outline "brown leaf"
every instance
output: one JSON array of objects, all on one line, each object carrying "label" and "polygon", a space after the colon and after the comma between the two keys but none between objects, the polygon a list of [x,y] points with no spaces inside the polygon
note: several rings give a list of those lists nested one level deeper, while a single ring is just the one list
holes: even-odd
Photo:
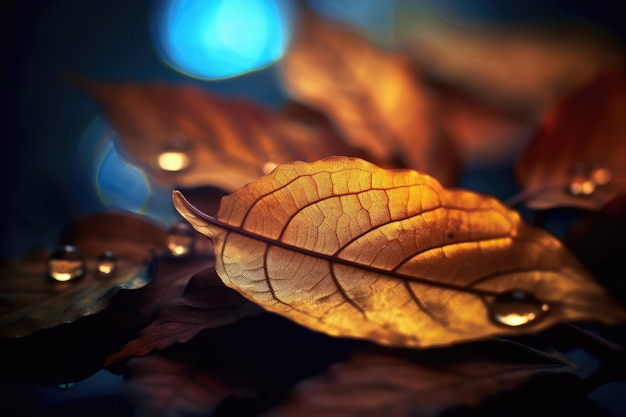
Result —
[{"label": "brown leaf", "polygon": [[118,292],[142,288],[152,279],[152,271],[149,265],[131,262],[118,259],[117,271],[111,276],[101,278],[96,271],[96,259],[87,258],[86,271],[85,275],[75,281],[65,282],[55,282],[47,276],[47,259],[32,261],[7,261],[0,266],[0,338],[11,338],[27,336],[39,330],[50,328],[75,321],[83,317],[93,315],[106,309]]},{"label": "brown leaf", "polygon": [[244,317],[258,314],[264,311],[259,306],[247,300],[237,292],[225,286],[218,278],[213,267],[192,277],[182,295],[162,307],[159,313],[149,326],[142,330],[139,336],[126,344],[117,352],[107,358],[105,365],[109,365],[122,359],[132,356],[142,356],[156,350],[161,350],[175,343],[187,342],[202,330],[230,324]]},{"label": "brown leaf", "polygon": [[156,253],[161,253],[166,249],[167,230],[149,217],[126,211],[108,211],[89,214],[75,219],[64,229],[59,240],[63,244],[71,244],[79,248],[84,255],[95,258],[107,250],[114,251],[117,258],[140,263],[150,261]]},{"label": "brown leaf", "polygon": [[337,336],[367,338],[382,344],[421,347],[450,344],[504,334],[534,332],[565,320],[597,320],[612,325],[626,318],[626,314],[588,274],[558,240],[542,230],[525,225],[518,214],[490,197],[462,190],[444,189],[433,177],[411,170],[385,170],[358,158],[334,157],[308,164],[300,162],[280,166],[270,174],[225,197],[215,218],[198,211],[176,190],[173,195],[174,206],[198,231],[211,238],[215,247],[217,273],[226,284],[262,306],[310,328]]},{"label": "brown leaf", "polygon": [[529,110],[542,110],[552,105],[564,95],[588,82],[600,72],[625,60],[621,43],[588,26],[559,24],[550,20],[550,26],[538,24],[509,24],[479,23],[465,24],[413,12],[414,6],[410,1],[398,6],[394,40],[401,46],[404,53],[414,61],[415,65],[435,78],[443,80],[479,95],[487,101],[505,107],[514,107]]},{"label": "brown leaf", "polygon": [[[77,83],[98,101],[104,110],[107,119],[119,135],[122,148],[131,159],[149,171],[151,177],[161,184],[177,187],[214,186],[230,191],[238,188],[268,172],[278,164],[298,160],[310,161],[333,155],[346,155],[361,156],[362,152],[354,149],[341,140],[329,125],[313,125],[296,120],[278,112],[274,113],[256,104],[240,99],[219,97],[191,84],[170,85],[162,83],[147,84],[131,83],[103,83],[81,80]],[[173,165],[169,166],[161,158],[169,153]],[[174,159],[181,156],[187,160]]]},{"label": "brown leaf", "polygon": [[431,91],[431,96],[436,107],[436,119],[442,130],[455,144],[459,152],[464,167],[475,165],[486,166],[495,166],[507,164],[520,154],[528,139],[536,129],[538,116],[536,111],[508,108],[503,105],[492,103],[475,93],[454,85],[436,80],[429,80],[427,85]]},{"label": "brown leaf", "polygon": [[295,36],[290,47],[279,64],[281,79],[288,93],[295,99],[325,114],[338,128],[349,143],[366,151],[372,161],[382,166],[393,167],[392,162],[399,159],[409,167],[427,172],[446,184],[453,184],[457,181],[459,165],[455,147],[436,131],[431,106],[419,79],[403,56],[381,49],[370,43],[355,29],[331,20],[322,19],[312,12],[303,13]]},{"label": "brown leaf", "polygon": [[143,358],[133,358],[128,365],[128,394],[143,415],[156,417],[157,416],[198,416],[211,414],[222,400],[231,395],[243,393],[241,389],[231,386],[219,378],[199,368],[195,365],[164,356],[155,355]]},{"label": "brown leaf", "polygon": [[[449,409],[460,407],[475,407],[500,394],[508,392],[520,387],[534,376],[547,375],[559,376],[563,373],[571,378],[576,370],[571,364],[537,350],[504,340],[495,340],[490,343],[464,347],[464,351],[436,352],[432,355],[419,355],[415,352],[392,351],[384,350],[357,351],[345,362],[334,365],[324,373],[301,382],[294,387],[284,403],[261,415],[265,417],[294,416],[394,416],[418,416],[423,417],[436,416]],[[540,407],[544,404],[534,404]]]},{"label": "brown leaf", "polygon": [[620,67],[604,73],[588,85],[566,98],[547,115],[540,130],[527,146],[516,166],[516,174],[524,192],[519,199],[533,209],[544,209],[559,206],[570,206],[593,210],[598,210],[618,194],[626,190],[626,142],[624,138],[626,125],[626,67]]}]

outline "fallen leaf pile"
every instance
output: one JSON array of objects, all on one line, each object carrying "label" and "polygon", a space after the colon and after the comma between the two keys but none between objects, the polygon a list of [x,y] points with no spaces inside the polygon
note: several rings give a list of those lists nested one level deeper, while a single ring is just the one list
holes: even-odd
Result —
[{"label": "fallen leaf pile", "polygon": [[[76,77],[72,83],[96,102],[116,134],[116,149],[172,194],[173,205],[181,216],[178,223],[164,226],[141,214],[112,209],[79,217],[65,228],[57,243],[85,258],[68,282],[55,282],[48,251],[0,264],[0,339],[2,380],[24,384],[57,385],[80,381],[101,370],[124,376],[128,405],[140,416],[299,416],[580,415],[581,410],[597,413],[587,394],[611,381],[626,382],[624,359],[625,294],[620,262],[623,253],[626,183],[626,75],[622,61],[607,59],[560,78],[551,59],[532,71],[531,88],[495,66],[484,70],[498,79],[491,87],[466,61],[466,79],[451,69],[461,56],[434,51],[430,68],[418,59],[420,46],[395,51],[373,44],[352,26],[317,15],[304,9],[292,42],[276,69],[286,102],[274,109],[248,99],[218,96],[194,84],[108,82]],[[508,176],[515,189],[505,202],[491,193],[464,187],[476,166],[507,168],[489,176],[487,189]],[[546,52],[500,38],[496,49],[520,58]],[[583,347],[600,365],[587,376],[568,354]],[[504,98],[525,97],[523,110]],[[553,218],[561,220],[561,234],[553,230]],[[103,258],[110,269],[98,272]]]}]

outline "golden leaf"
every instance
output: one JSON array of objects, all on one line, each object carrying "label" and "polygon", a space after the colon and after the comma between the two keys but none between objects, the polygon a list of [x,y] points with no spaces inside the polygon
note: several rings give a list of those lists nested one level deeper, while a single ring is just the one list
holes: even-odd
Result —
[{"label": "golden leaf", "polygon": [[198,231],[211,238],[215,247],[216,269],[223,282],[270,311],[283,315],[305,326],[334,336],[364,338],[388,345],[423,347],[444,345],[498,335],[534,332],[565,320],[595,320],[613,325],[626,319],[626,313],[589,275],[559,241],[546,232],[524,224],[517,213],[490,197],[463,190],[444,189],[433,177],[411,170],[385,170],[359,158],[333,157],[311,163],[295,162],[279,167],[270,174],[223,198],[216,218],[209,216],[192,207],[177,190],[172,194],[175,207]]}]

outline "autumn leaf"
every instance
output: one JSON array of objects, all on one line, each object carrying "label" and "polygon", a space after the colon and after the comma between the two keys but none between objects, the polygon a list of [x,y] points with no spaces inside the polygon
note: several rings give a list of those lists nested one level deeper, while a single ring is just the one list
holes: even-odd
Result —
[{"label": "autumn leaf", "polygon": [[515,168],[518,180],[524,192],[515,201],[524,203],[532,209],[545,209],[560,206],[569,206],[592,210],[598,210],[616,196],[626,190],[626,142],[623,137],[626,130],[626,67],[618,67],[605,72],[583,88],[570,95],[552,109],[545,119],[539,131],[525,148]]},{"label": "autumn leaf", "polygon": [[[278,315],[265,313],[242,319],[233,324],[206,329],[187,342],[173,345],[157,353],[138,358],[130,358],[122,372],[130,387],[137,406],[136,413],[153,410],[152,415],[209,415],[256,416],[273,404],[298,381],[324,371],[331,364],[346,359],[349,352],[364,342],[332,338],[316,332],[312,332]],[[189,414],[189,400],[198,407],[195,414]],[[153,407],[155,402],[162,405],[157,411]]]},{"label": "autumn leaf", "polygon": [[0,268],[0,338],[10,338],[27,336],[37,331],[73,322],[86,316],[93,315],[106,309],[118,292],[138,289],[144,287],[152,278],[153,271],[150,264],[140,264],[122,260],[118,260],[115,272],[108,276],[100,276],[97,270],[97,260],[87,258],[84,276],[70,282],[56,282],[48,276],[47,258],[33,261],[13,260],[6,260]]},{"label": "autumn leaf", "polygon": [[428,73],[430,77],[445,81],[481,96],[484,100],[503,107],[542,111],[552,105],[564,95],[580,87],[608,68],[624,62],[622,46],[608,35],[583,24],[568,25],[551,20],[548,26],[529,21],[518,24],[497,24],[488,20],[473,23],[443,19],[439,16],[429,16],[415,3],[405,2],[397,7],[393,40],[421,71]]},{"label": "autumn leaf", "polygon": [[421,82],[405,57],[400,54],[377,47],[353,28],[335,21],[324,19],[307,9],[301,13],[298,27],[291,44],[279,64],[280,79],[290,97],[315,109],[327,116],[343,135],[347,142],[365,151],[369,160],[386,167],[392,167],[391,162],[399,159],[408,167],[425,171],[445,184],[455,184],[458,178],[459,162],[456,148],[437,129],[430,101]]},{"label": "autumn leaf", "polygon": [[[262,417],[296,416],[406,416],[435,417],[448,410],[464,407],[476,407],[499,395],[518,389],[534,378],[545,378],[563,385],[565,380],[575,380],[575,366],[555,356],[506,340],[494,340],[472,346],[463,346],[464,350],[410,352],[399,350],[370,349],[354,352],[348,360],[334,365],[324,373],[305,380],[296,385],[283,403],[263,414]],[[535,401],[534,407],[546,407]]]},{"label": "autumn leaf", "polygon": [[183,343],[188,341],[204,329],[217,327],[232,323],[244,317],[255,315],[264,312],[259,306],[249,301],[237,292],[225,286],[216,275],[214,269],[211,268],[195,275],[190,279],[182,295],[161,307],[158,315],[140,334],[137,338],[124,345],[119,351],[107,358],[105,365],[133,356],[144,356],[155,350],[161,350],[175,343]]},{"label": "autumn leaf", "polygon": [[78,217],[65,227],[58,241],[63,244],[70,244],[79,248],[85,256],[95,258],[106,251],[111,251],[118,258],[141,263],[151,261],[155,254],[161,254],[165,251],[167,244],[167,229],[148,217],[130,211],[114,210],[109,210],[89,214]]},{"label": "autumn leaf", "polygon": [[386,345],[425,347],[450,344],[498,335],[534,332],[566,320],[596,320],[613,325],[626,319],[626,313],[591,277],[559,241],[544,231],[524,224],[517,213],[490,197],[463,190],[445,189],[433,177],[411,170],[385,170],[358,158],[334,157],[312,163],[294,162],[279,167],[270,174],[223,198],[218,214],[214,218],[197,210],[186,201],[180,192],[173,192],[174,206],[198,231],[211,238],[215,247],[217,273],[225,283],[268,310],[285,316],[307,327],[336,336],[364,338]]},{"label": "autumn leaf", "polygon": [[270,171],[277,165],[295,160],[311,161],[333,155],[363,156],[363,152],[347,145],[328,124],[314,125],[297,120],[279,112],[273,112],[257,104],[243,99],[220,97],[191,84],[174,85],[162,83],[103,83],[77,79],[77,84],[91,95],[103,109],[107,119],[119,136],[121,149],[131,160],[145,168],[156,182],[169,186],[180,187],[215,186],[231,192]]},{"label": "autumn leaf", "polygon": [[214,411],[218,404],[228,396],[245,393],[245,391],[226,383],[221,379],[199,368],[194,364],[159,355],[153,355],[148,357],[134,358],[128,363],[128,395],[142,415],[153,416],[191,416],[208,415]]}]

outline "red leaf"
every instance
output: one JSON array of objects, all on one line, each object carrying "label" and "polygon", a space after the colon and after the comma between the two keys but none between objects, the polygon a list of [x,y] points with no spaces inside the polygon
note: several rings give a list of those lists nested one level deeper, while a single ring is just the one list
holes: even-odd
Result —
[{"label": "red leaf", "polygon": [[[136,163],[146,169],[154,180],[164,185],[177,188],[182,187],[213,186],[232,191],[270,171],[278,164],[299,160],[310,161],[333,155],[362,155],[362,152],[346,144],[329,123],[313,124],[295,119],[286,114],[272,111],[245,99],[220,97],[192,84],[173,85],[162,83],[143,84],[137,83],[103,83],[79,80],[75,82],[92,96],[102,108],[108,121],[119,135],[122,149]],[[177,158],[174,165],[164,162],[164,155]]]},{"label": "red leaf", "polygon": [[547,115],[540,130],[528,145],[516,166],[516,174],[524,192],[517,201],[524,200],[530,208],[543,209],[559,206],[571,206],[593,210],[598,210],[618,194],[626,190],[626,112],[626,67],[619,67],[605,73],[584,88],[566,98]]}]

